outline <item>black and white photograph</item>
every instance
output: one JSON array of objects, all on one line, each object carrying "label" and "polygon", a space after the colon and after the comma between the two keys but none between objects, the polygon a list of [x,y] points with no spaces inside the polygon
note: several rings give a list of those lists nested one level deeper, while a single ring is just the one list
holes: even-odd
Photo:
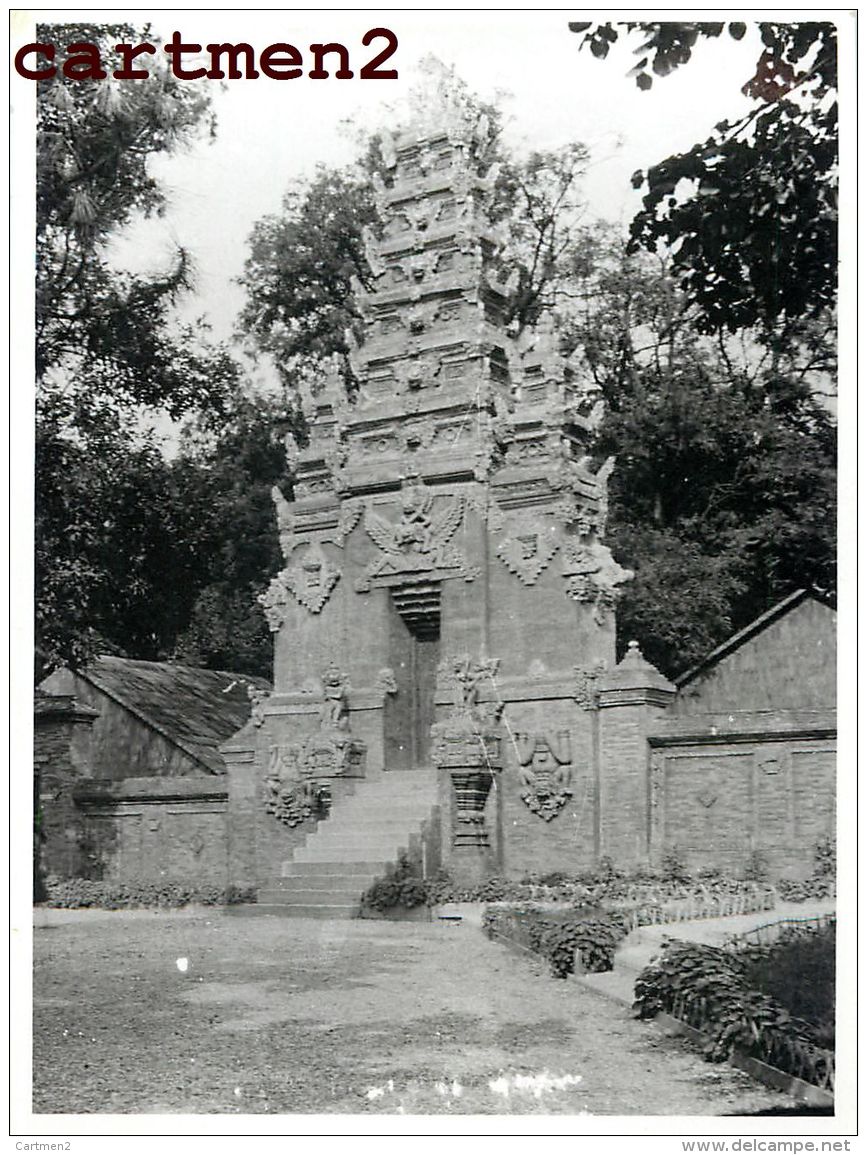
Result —
[{"label": "black and white photograph", "polygon": [[[814,1151],[848,1151],[856,1119],[854,118],[855,10],[54,9],[10,12],[11,166],[11,1038],[10,1134],[36,1140],[155,1136],[446,1135],[570,1135],[599,1146],[640,1141],[652,1151],[778,1151],[770,1137],[808,1137]],[[714,1148],[690,1145],[701,1136],[752,1136]]]}]

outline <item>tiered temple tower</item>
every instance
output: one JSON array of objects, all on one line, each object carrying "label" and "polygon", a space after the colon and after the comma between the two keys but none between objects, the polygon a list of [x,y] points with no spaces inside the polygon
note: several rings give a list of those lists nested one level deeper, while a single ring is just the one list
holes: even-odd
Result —
[{"label": "tiered temple tower", "polygon": [[252,882],[278,873],[294,853],[296,859],[331,797],[334,808],[313,839],[341,818],[340,799],[353,796],[357,809],[368,795],[388,817],[389,783],[418,782],[419,798],[434,784],[440,810],[423,828],[425,867],[440,862],[459,875],[575,868],[592,863],[600,851],[597,684],[600,673],[614,664],[614,605],[618,587],[628,576],[603,543],[609,462],[594,469],[586,453],[600,404],[572,366],[559,356],[550,321],[516,338],[505,325],[513,286],[501,275],[501,242],[489,216],[495,183],[487,121],[453,98],[385,144],[388,177],[377,185],[381,232],[368,231],[365,244],[376,287],[357,291],[365,332],[350,358],[358,392],[349,397],[337,365],[304,400],[310,443],[286,446],[295,479],[293,500],[274,492],[285,566],[262,599],[275,639],[274,693],[256,708],[254,721],[225,750],[230,769],[236,878]]}]

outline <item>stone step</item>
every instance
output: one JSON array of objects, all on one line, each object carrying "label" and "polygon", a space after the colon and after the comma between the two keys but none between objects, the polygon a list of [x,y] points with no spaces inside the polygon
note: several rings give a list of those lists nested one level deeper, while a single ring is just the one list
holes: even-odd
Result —
[{"label": "stone step", "polygon": [[228,913],[236,917],[273,915],[285,918],[341,919],[354,919],[359,917],[360,909],[359,904],[293,904],[276,902],[232,905],[225,908]]},{"label": "stone step", "polygon": [[345,813],[357,811],[383,811],[392,807],[401,809],[416,808],[422,809],[435,804],[438,796],[438,792],[425,790],[402,793],[370,792],[365,791],[361,794],[335,800],[332,804],[332,812]]},{"label": "stone step", "polygon": [[360,906],[361,899],[367,888],[356,888],[350,891],[308,890],[301,890],[289,892],[278,889],[260,888],[257,898],[258,903],[271,904],[317,906],[349,905]]},{"label": "stone step", "polygon": [[382,875],[374,872],[366,872],[347,871],[342,874],[334,874],[318,871],[306,874],[280,874],[275,878],[269,878],[263,881],[261,885],[270,891],[276,888],[289,892],[294,891],[299,887],[324,891],[337,891],[344,888],[356,889],[368,887],[375,878],[382,878]]},{"label": "stone step", "polygon": [[368,822],[386,822],[406,818],[428,818],[436,804],[434,800],[420,799],[412,799],[412,802],[399,803],[383,798],[382,803],[368,804],[361,806],[346,806],[342,808],[332,806],[326,822],[348,822],[362,820]]},{"label": "stone step", "polygon": [[349,862],[341,861],[300,861],[296,859],[284,862],[281,869],[281,876],[285,878],[304,875],[323,875],[327,874],[342,875],[357,872],[359,876],[372,875],[379,878],[385,874],[390,863],[389,859],[373,860],[368,859]]},{"label": "stone step", "polygon": [[386,863],[392,863],[397,855],[399,848],[364,846],[365,847],[341,849],[329,848],[322,850],[314,848],[303,848],[295,853],[294,861],[298,863],[321,864],[332,864],[336,866],[342,866],[345,872],[346,865],[361,861],[364,855],[370,856],[371,852],[376,852],[376,857]]},{"label": "stone step", "polygon": [[388,846],[405,845],[411,836],[419,832],[404,827],[396,830],[372,831],[349,830],[345,831],[322,832],[308,841],[305,847],[323,849],[329,847],[343,849],[349,846],[365,847],[379,845]]},{"label": "stone step", "polygon": [[366,887],[355,886],[347,889],[320,890],[316,889],[302,889],[290,891],[279,888],[261,888],[258,893],[257,902],[267,904],[280,904],[314,906],[358,905]]}]

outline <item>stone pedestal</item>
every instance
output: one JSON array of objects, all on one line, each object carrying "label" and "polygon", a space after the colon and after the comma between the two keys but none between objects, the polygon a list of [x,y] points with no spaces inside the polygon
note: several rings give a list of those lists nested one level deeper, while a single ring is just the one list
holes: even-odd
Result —
[{"label": "stone pedestal", "polygon": [[503,730],[497,719],[502,709],[502,703],[478,701],[481,683],[486,679],[494,680],[498,663],[482,659],[476,661],[465,657],[442,663],[439,673],[441,686],[450,688],[453,698],[450,715],[431,726],[431,757],[441,776],[441,792],[447,815],[443,833],[443,856],[451,873],[459,880],[476,881],[495,872],[501,836],[499,790],[494,788],[503,766]]}]

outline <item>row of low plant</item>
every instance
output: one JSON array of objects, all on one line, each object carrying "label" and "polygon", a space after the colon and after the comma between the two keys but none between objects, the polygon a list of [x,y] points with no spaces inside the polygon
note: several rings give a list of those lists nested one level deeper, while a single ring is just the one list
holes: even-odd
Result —
[{"label": "row of low plant", "polygon": [[642,971],[636,983],[634,1008],[639,1018],[651,1018],[665,1011],[703,1032],[708,1038],[704,1051],[710,1061],[724,1061],[737,1049],[816,1085],[833,1090],[834,1060],[826,1024],[817,1024],[795,1014],[779,998],[755,985],[760,981],[760,967],[769,976],[781,958],[780,946],[736,950],[671,940],[666,943],[660,957]]},{"label": "row of low plant", "polygon": [[[651,907],[677,900],[704,902],[710,913],[719,913],[731,896],[753,894],[756,884],[753,880],[726,876],[715,870],[707,870],[692,876],[676,868],[657,871],[638,869],[628,873],[615,868],[609,860],[603,859],[595,870],[571,875],[561,872],[527,876],[519,880],[493,877],[471,886],[457,884],[444,870],[428,880],[418,877],[413,865],[403,858],[392,874],[375,882],[364,895],[364,905],[379,912],[398,906],[439,905],[456,902],[564,902],[572,905],[615,904],[624,908],[645,905]],[[771,888],[764,884],[763,892],[771,895]]]},{"label": "row of low plant", "polygon": [[44,905],[61,908],[100,908],[105,909],[150,908],[164,909],[195,905],[231,905],[255,900],[255,889],[233,886],[223,887],[214,885],[192,884],[174,880],[131,882],[83,879],[60,879],[50,876],[44,880]]},{"label": "row of low plant", "polygon": [[636,927],[682,921],[687,918],[696,919],[771,909],[775,900],[774,888],[758,883],[741,881],[728,892],[708,895],[700,889],[683,898],[679,897],[665,901],[648,902],[640,884],[633,884],[633,901],[594,899],[559,908],[541,903],[501,903],[487,907],[483,916],[483,927],[489,936],[508,940],[547,958],[555,975],[564,977],[573,972],[576,957],[585,971],[599,972],[612,969],[614,950],[623,937]]}]

